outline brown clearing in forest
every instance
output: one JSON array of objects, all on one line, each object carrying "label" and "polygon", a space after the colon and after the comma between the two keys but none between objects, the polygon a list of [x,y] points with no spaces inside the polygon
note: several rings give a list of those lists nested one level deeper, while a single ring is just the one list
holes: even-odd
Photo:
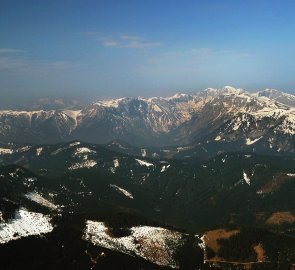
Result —
[{"label": "brown clearing in forest", "polygon": [[205,241],[206,246],[210,248],[216,253],[217,253],[220,247],[219,242],[218,244],[218,239],[227,239],[234,235],[239,233],[240,232],[239,230],[235,230],[227,231],[224,229],[217,229],[215,230],[209,231],[205,233],[204,241]]},{"label": "brown clearing in forest", "polygon": [[295,179],[295,175],[294,177],[293,174],[280,173],[280,174],[275,175],[273,179],[267,183],[257,191],[257,193],[264,194],[268,194],[277,190],[285,183],[291,180],[293,180]]},{"label": "brown clearing in forest", "polygon": [[258,244],[253,247],[257,255],[257,261],[260,262],[265,262],[266,258],[265,251],[262,245],[263,244]]},{"label": "brown clearing in forest", "polygon": [[267,219],[266,223],[272,225],[280,225],[284,223],[294,223],[295,221],[295,214],[294,216],[291,212],[287,212],[287,211],[285,212],[275,212]]}]

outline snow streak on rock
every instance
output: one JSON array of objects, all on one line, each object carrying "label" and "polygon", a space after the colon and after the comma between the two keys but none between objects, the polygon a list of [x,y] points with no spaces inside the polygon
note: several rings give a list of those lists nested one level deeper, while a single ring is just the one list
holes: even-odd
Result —
[{"label": "snow streak on rock", "polygon": [[146,166],[147,167],[154,166],[154,164],[141,160],[137,159],[134,159],[142,166]]},{"label": "snow streak on rock", "polygon": [[109,186],[120,193],[131,199],[134,199],[133,195],[128,191],[116,185],[112,184],[109,185]]},{"label": "snow streak on rock", "polygon": [[27,199],[28,199],[37,203],[53,210],[56,210],[58,207],[49,201],[44,198],[39,194],[36,192],[31,192],[24,195]]}]

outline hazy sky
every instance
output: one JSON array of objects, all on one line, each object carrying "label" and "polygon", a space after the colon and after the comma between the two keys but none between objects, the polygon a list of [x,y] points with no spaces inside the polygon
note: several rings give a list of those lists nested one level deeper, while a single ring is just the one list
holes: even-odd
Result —
[{"label": "hazy sky", "polygon": [[0,0],[0,98],[1,102],[42,97],[83,97],[100,98],[126,96],[142,96],[167,95],[177,92],[187,92],[210,87],[221,87],[225,85],[232,85],[250,90],[270,87],[282,89],[294,93],[295,87],[295,1],[249,0],[216,1],[210,0],[178,0],[59,0]]}]

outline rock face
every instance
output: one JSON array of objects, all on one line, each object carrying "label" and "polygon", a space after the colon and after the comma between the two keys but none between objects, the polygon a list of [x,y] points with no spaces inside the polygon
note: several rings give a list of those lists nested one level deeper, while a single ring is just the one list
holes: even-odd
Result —
[{"label": "rock face", "polygon": [[104,143],[117,139],[125,141],[134,145],[160,146],[167,145],[175,145],[210,142],[220,144],[225,144],[229,143],[241,146],[253,145],[277,151],[294,151],[295,117],[295,96],[274,90],[267,90],[256,93],[249,93],[241,89],[227,86],[221,89],[214,89],[210,88],[192,95],[184,94],[177,94],[168,98],[156,97],[147,99],[141,98],[124,98],[97,102],[78,110],[22,111],[0,111],[0,141],[5,142],[32,143],[51,143],[76,139],[96,143]]}]

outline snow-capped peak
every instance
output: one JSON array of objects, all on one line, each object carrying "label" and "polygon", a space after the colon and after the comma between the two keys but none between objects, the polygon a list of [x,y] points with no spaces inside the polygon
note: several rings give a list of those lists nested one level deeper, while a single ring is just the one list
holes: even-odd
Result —
[{"label": "snow-capped peak", "polygon": [[128,98],[117,98],[119,99],[114,99],[102,100],[98,101],[93,105],[98,105],[106,107],[111,107],[118,108],[119,104],[124,100]]},{"label": "snow-capped peak", "polygon": [[184,93],[178,93],[172,96],[167,98],[167,100],[181,99],[189,97],[189,95]]},{"label": "snow-capped peak", "polygon": [[225,94],[241,94],[245,92],[243,89],[239,88],[235,88],[231,86],[225,86],[223,87],[221,92]]}]

